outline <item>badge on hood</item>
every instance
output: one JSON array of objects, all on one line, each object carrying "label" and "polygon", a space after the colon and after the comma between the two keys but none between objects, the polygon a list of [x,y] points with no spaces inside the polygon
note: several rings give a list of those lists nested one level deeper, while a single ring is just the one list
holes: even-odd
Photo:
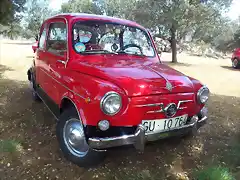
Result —
[{"label": "badge on hood", "polygon": [[173,87],[171,83],[168,81],[166,83],[166,89],[169,89],[167,90],[172,91]]}]

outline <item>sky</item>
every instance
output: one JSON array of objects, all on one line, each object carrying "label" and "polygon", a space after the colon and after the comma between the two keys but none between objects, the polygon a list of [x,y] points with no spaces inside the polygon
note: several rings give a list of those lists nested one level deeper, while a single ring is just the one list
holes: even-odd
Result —
[{"label": "sky", "polygon": [[69,1],[67,0],[50,0],[50,7],[55,10],[60,10],[62,3]]},{"label": "sky", "polygon": [[227,16],[231,18],[232,20],[236,20],[240,15],[240,0],[233,0],[232,4],[230,8],[230,10],[227,14]]},{"label": "sky", "polygon": [[[236,20],[240,15],[240,0],[233,0],[233,2],[230,8],[230,10],[227,14],[226,12],[226,15],[233,20]],[[61,8],[61,4],[68,1],[69,0],[50,0],[50,6],[52,9],[59,10]]]}]

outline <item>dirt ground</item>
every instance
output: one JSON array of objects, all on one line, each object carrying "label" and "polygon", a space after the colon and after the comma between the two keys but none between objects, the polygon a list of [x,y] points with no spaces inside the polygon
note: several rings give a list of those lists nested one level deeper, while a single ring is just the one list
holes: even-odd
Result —
[{"label": "dirt ground", "polygon": [[[183,53],[178,56],[179,64],[170,64],[171,54],[163,54],[162,58],[164,62],[176,69],[205,83],[211,90],[211,98],[208,103],[209,111],[209,121],[207,125],[202,128],[196,137],[186,139],[174,138],[163,140],[148,144],[143,154],[137,152],[131,147],[115,149],[108,152],[108,155],[105,161],[97,167],[86,169],[77,167],[64,159],[59,149],[55,134],[55,122],[54,118],[43,103],[37,103],[32,101],[28,85],[26,73],[27,68],[31,65],[33,54],[29,42],[1,41],[0,44],[0,180],[9,180],[16,179],[20,180],[27,179],[55,179],[88,180],[92,179],[109,180],[130,180],[145,179],[150,180],[179,179],[193,179],[195,172],[204,167],[209,167],[220,166],[228,168],[236,179],[240,179],[240,86],[240,70],[235,70],[231,68],[230,59],[214,59],[190,56]],[[1,149],[1,142],[10,142]],[[11,148],[14,144],[15,149]]]}]

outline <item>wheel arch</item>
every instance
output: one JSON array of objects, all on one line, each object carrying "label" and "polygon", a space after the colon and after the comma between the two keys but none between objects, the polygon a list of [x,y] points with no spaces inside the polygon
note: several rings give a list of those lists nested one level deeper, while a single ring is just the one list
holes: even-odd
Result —
[{"label": "wheel arch", "polygon": [[72,107],[74,107],[78,113],[78,109],[74,101],[70,98],[66,96],[65,96],[61,99],[60,108],[60,113],[61,113],[66,109]]},{"label": "wheel arch", "polygon": [[27,74],[29,82],[30,81],[33,79],[31,77],[32,69],[31,67],[29,70],[28,68]]},{"label": "wheel arch", "polygon": [[60,110],[60,114],[65,110],[69,108],[73,107],[76,111],[80,120],[81,120],[84,126],[85,122],[81,115],[80,111],[82,110],[78,108],[80,107],[78,107],[73,99],[67,96],[63,96],[61,100],[60,107],[59,106]]}]

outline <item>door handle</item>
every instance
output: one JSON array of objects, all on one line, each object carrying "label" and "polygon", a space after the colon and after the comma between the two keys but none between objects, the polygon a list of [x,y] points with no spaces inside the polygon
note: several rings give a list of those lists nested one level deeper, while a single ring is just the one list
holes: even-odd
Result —
[{"label": "door handle", "polygon": [[66,61],[61,60],[57,60],[57,62],[61,63],[65,65],[66,65]]}]

